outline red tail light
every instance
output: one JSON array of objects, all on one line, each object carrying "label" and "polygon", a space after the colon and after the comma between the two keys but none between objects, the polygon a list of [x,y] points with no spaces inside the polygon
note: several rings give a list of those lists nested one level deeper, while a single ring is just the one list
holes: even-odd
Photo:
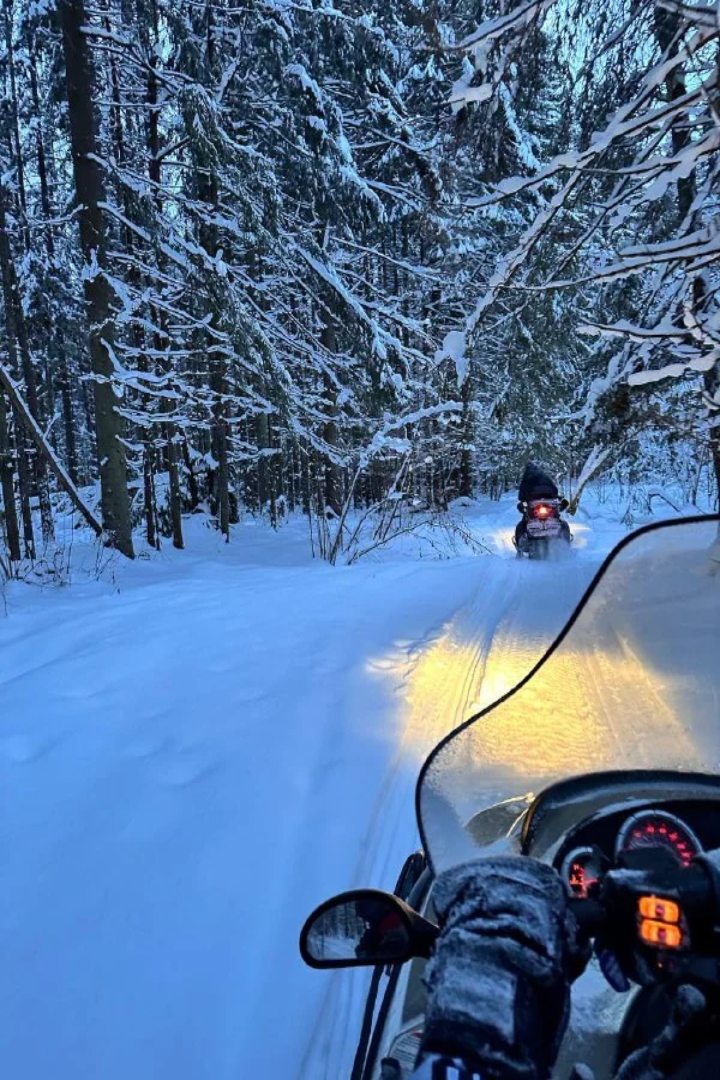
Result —
[{"label": "red tail light", "polygon": [[535,507],[533,511],[534,517],[541,519],[546,519],[552,515],[553,511],[552,507],[542,504]]}]

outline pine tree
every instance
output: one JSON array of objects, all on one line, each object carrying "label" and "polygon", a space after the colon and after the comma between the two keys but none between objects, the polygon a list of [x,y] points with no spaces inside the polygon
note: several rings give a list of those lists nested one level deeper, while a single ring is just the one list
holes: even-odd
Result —
[{"label": "pine tree", "polygon": [[92,369],[94,377],[95,422],[102,496],[104,526],[113,544],[126,556],[133,556],[132,531],[121,420],[118,411],[118,400],[113,383],[114,372],[113,329],[110,286],[106,274],[106,228],[103,215],[105,189],[98,159],[97,122],[93,107],[95,83],[92,62],[84,28],[88,19],[83,0],[59,0],[58,8],[62,29],[74,174],[81,244],[85,260],[84,283]]}]

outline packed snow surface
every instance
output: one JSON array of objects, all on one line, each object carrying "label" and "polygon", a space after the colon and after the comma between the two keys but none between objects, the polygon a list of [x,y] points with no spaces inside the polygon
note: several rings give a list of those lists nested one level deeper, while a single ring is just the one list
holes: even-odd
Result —
[{"label": "packed snow surface", "polygon": [[45,1080],[49,1076],[88,1080],[231,1080],[258,1075],[271,1080],[339,1080],[349,1072],[366,973],[321,974],[302,967],[296,941],[304,916],[329,893],[356,886],[392,887],[405,856],[417,845],[412,792],[421,761],[438,738],[521,676],[559,630],[604,553],[624,530],[600,513],[574,523],[575,550],[563,563],[531,564],[513,558],[514,499],[467,508],[469,527],[485,554],[455,553],[443,560],[408,542],[373,562],[335,569],[309,559],[305,526],[292,524],[276,534],[251,522],[237,527],[229,548],[199,521],[188,522],[189,550],[107,567],[98,581],[78,573],[71,588],[42,589],[15,583],[5,591],[6,618],[0,618],[0,957],[0,1073],[16,1080]]},{"label": "packed snow surface", "polygon": [[[634,768],[716,772],[720,766],[717,700],[717,650],[720,637],[720,562],[715,555],[716,523],[712,522],[652,530],[636,538],[616,556],[560,646],[521,689],[441,747],[424,776],[420,806],[426,843],[436,871],[477,857],[479,845],[464,826],[471,817],[503,801],[541,792],[552,783],[578,773]],[[526,636],[524,622],[513,622],[516,637]]]}]

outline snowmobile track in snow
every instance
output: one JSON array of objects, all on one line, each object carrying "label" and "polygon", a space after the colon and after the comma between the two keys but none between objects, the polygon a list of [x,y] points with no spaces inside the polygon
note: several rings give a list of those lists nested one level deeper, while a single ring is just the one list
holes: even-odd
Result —
[{"label": "snowmobile track in snow", "polygon": [[[468,599],[440,629],[410,650],[400,651],[376,665],[386,676],[399,675],[398,693],[402,701],[399,711],[397,745],[371,812],[355,874],[343,887],[392,887],[407,855],[419,846],[414,815],[414,789],[421,762],[440,739],[519,680],[552,642],[582,593],[595,568],[596,560],[583,559],[538,565],[516,560],[513,556],[478,560],[476,576],[468,572]],[[348,1074],[361,1019],[369,974],[359,970],[329,974],[327,987],[297,1080],[335,1080]]]}]

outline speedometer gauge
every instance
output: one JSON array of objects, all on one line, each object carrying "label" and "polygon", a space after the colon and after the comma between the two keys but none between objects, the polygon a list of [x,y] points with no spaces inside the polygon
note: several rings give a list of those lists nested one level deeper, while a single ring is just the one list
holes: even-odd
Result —
[{"label": "speedometer gauge", "polygon": [[663,847],[671,851],[682,866],[687,866],[695,856],[702,851],[702,846],[696,836],[682,820],[671,814],[657,810],[644,810],[626,819],[618,835],[615,850],[616,857],[625,852],[642,848]]}]

